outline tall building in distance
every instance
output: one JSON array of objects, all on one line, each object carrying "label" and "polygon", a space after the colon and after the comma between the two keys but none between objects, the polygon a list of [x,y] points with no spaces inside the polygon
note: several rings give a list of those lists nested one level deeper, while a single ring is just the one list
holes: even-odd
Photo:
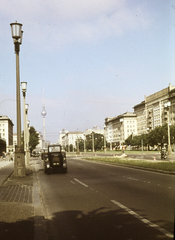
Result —
[{"label": "tall building in distance", "polygon": [[4,148],[3,146],[3,151],[8,152],[13,152],[13,127],[14,125],[11,119],[10,119],[6,116],[0,116],[0,141],[1,139],[0,144],[0,156],[2,152],[1,145],[5,146]]},{"label": "tall building in distance", "polygon": [[[151,95],[144,97],[144,101],[134,106],[134,113],[129,113],[127,112],[116,117],[107,117],[105,120],[105,125],[104,127],[106,139],[110,144],[110,148],[112,151],[112,148],[119,145],[121,147],[129,136],[145,134],[159,126],[161,126],[165,123],[175,125],[175,86],[169,85],[169,86]],[[169,108],[166,107],[167,103],[169,103]]]},{"label": "tall building in distance", "polygon": [[45,148],[45,117],[47,114],[46,109],[45,111],[44,97],[44,90],[43,92],[43,103],[41,115],[43,116],[43,148]]},{"label": "tall building in distance", "polygon": [[158,126],[162,126],[163,124],[167,123],[168,118],[167,117],[167,109],[164,105],[168,102],[170,102],[170,107],[169,111],[170,119],[170,124],[175,124],[175,86],[170,85],[166,88],[161,90],[151,95],[147,96],[145,96],[145,100],[138,104],[134,106],[134,112],[137,116],[137,131],[138,135],[145,133],[154,129]]}]

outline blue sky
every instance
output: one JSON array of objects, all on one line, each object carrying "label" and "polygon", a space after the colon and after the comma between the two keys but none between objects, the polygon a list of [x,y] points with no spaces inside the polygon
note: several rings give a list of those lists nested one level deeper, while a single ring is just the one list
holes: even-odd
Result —
[{"label": "blue sky", "polygon": [[27,81],[27,90],[26,101],[29,105],[29,115],[30,125],[34,126],[37,131],[43,131],[41,111],[42,111],[42,99],[44,90],[45,106],[47,113],[45,120],[46,124],[46,139],[56,143],[60,130],[65,129],[71,131],[83,131],[96,125],[102,128],[106,117],[113,117],[128,111],[133,112],[133,106],[144,100],[144,95],[149,95],[162,89],[168,87],[169,83],[175,85],[174,33],[175,23],[175,0],[168,0],[131,0],[32,0],[0,0],[0,37],[1,41],[0,48],[0,115],[7,115],[14,123],[14,133],[16,129],[16,87],[15,58],[13,42],[11,36],[10,23],[17,21],[23,24],[24,34],[20,52],[20,75],[21,81]]}]

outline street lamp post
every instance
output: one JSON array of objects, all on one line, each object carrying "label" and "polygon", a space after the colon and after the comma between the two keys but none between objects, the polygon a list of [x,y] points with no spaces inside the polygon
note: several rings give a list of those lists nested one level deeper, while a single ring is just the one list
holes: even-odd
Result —
[{"label": "street lamp post", "polygon": [[78,156],[80,154],[79,145],[79,139],[77,134],[77,152],[76,152]]},{"label": "street lamp post", "polygon": [[19,64],[19,56],[20,46],[22,43],[22,36],[23,32],[21,28],[22,28],[22,24],[16,22],[11,24],[10,23],[12,36],[15,48],[16,58],[16,92],[17,112],[17,145],[15,148],[15,152],[14,171],[14,175],[20,177],[25,176],[25,166],[24,151],[22,147],[21,146],[21,116],[20,89],[20,83]]},{"label": "street lamp post", "polygon": [[106,153],[106,125],[102,126],[104,127],[104,153]]},{"label": "street lamp post", "polygon": [[175,153],[175,137],[173,137],[173,143],[174,155]]},{"label": "street lamp post", "polygon": [[92,130],[92,150],[94,154],[94,132]]},{"label": "street lamp post", "polygon": [[29,165],[30,157],[29,143],[30,132],[29,131],[30,128],[29,127],[30,121],[26,119],[27,121],[27,136],[26,140],[27,138],[27,143],[26,148],[27,146],[26,150],[27,154],[27,165]]},{"label": "street lamp post", "polygon": [[84,133],[84,153],[86,153],[86,135]]},{"label": "street lamp post", "polygon": [[165,103],[164,107],[167,108],[167,118],[168,122],[167,120],[168,124],[167,122],[168,128],[168,155],[171,155],[172,153],[171,145],[170,140],[170,129],[169,124],[170,126],[169,116],[169,112],[171,104],[171,102],[166,102],[168,103]]},{"label": "street lamp post", "polygon": [[28,148],[28,114],[29,104],[25,104],[25,126],[26,130],[25,137],[25,162],[28,166],[29,165],[29,161]]},{"label": "street lamp post", "polygon": [[25,101],[27,86],[27,82],[21,82],[21,87],[23,95],[23,117],[24,121],[23,119],[24,123],[23,122],[24,126],[24,144],[25,160],[25,165],[26,163],[26,159],[27,161],[26,156],[26,143],[27,143],[26,139],[27,129],[26,130],[27,126],[26,113],[26,106]]}]

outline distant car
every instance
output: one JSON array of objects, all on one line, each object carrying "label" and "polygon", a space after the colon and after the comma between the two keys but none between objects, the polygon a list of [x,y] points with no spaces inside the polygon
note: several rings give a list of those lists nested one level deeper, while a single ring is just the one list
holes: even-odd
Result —
[{"label": "distant car", "polygon": [[65,173],[67,172],[67,168],[66,153],[67,152],[63,151],[61,145],[57,144],[58,145],[54,144],[56,145],[49,145],[48,148],[48,152],[42,154],[42,158],[44,161],[44,172],[47,173],[51,173],[53,171],[60,171]]},{"label": "distant car", "polygon": [[33,157],[39,157],[40,155],[38,152],[34,151],[33,151],[31,155]]}]

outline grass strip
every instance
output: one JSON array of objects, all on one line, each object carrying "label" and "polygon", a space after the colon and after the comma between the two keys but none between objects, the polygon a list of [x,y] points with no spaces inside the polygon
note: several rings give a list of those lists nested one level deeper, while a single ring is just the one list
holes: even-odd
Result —
[{"label": "grass strip", "polygon": [[142,160],[137,160],[131,159],[133,160],[125,159],[112,158],[106,157],[103,158],[99,157],[94,157],[90,158],[83,158],[90,161],[105,162],[105,163],[120,164],[130,166],[140,167],[145,168],[157,170],[159,170],[171,172],[175,172],[175,162],[156,161]]}]

